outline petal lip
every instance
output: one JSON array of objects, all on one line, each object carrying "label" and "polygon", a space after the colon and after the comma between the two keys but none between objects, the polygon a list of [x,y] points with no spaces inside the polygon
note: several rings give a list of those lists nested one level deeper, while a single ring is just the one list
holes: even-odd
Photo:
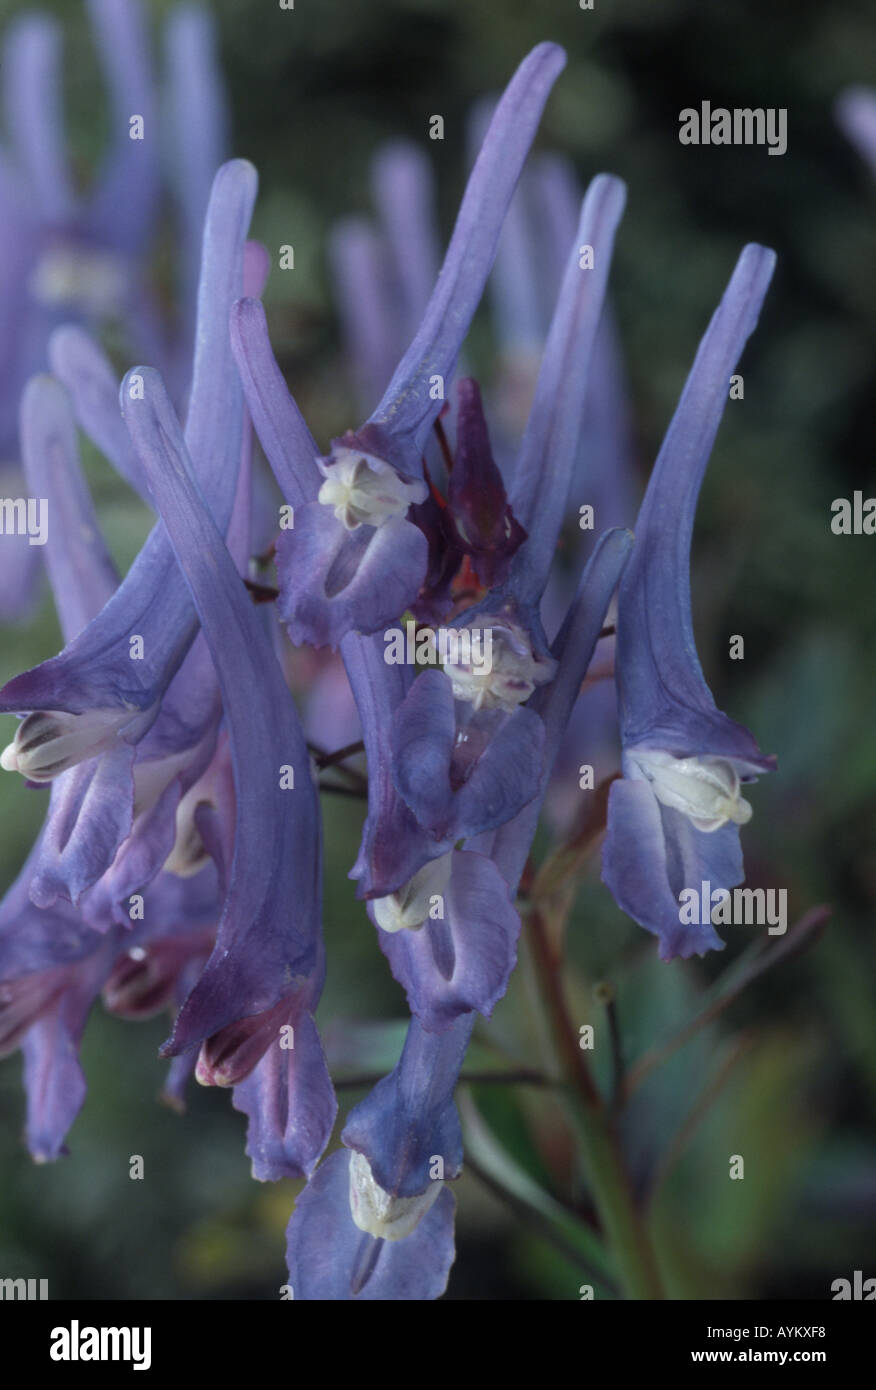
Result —
[{"label": "petal lip", "polygon": [[[659,939],[659,954],[664,961],[704,954],[724,946],[711,921],[701,924],[683,924],[680,919],[679,893],[687,886],[699,891],[702,880],[709,879],[717,887],[731,887],[742,878],[738,828],[730,826],[710,837],[694,829],[682,814],[661,807],[648,782],[622,780],[614,781],[609,792],[608,823],[603,849],[602,878],[622,910]],[[718,836],[734,849],[739,863],[731,863],[727,874],[716,875],[704,864],[697,869],[698,853],[705,852],[710,838],[715,842],[709,849],[722,848]],[[718,881],[725,876],[733,882]]]},{"label": "petal lip", "polygon": [[434,1156],[442,1157],[444,1179],[453,1180],[462,1171],[462,1136],[453,1096],[474,1023],[474,1014],[470,1011],[459,1016],[441,1033],[429,1033],[415,1015],[411,1020],[399,1062],[350,1113],[341,1136],[343,1144],[365,1155],[377,1184],[392,1196],[407,1197],[423,1194],[430,1184]]},{"label": "petal lip", "polygon": [[362,526],[350,534],[326,507],[313,501],[296,513],[296,528],[281,533],[277,543],[277,564],[280,592],[279,611],[293,643],[337,647],[348,632],[372,634],[394,624],[417,593],[425,577],[428,561],[428,544],[421,530],[402,518],[393,519],[376,529]]},{"label": "petal lip", "polygon": [[310,1177],[330,1138],[338,1107],[326,1061],[314,1021],[306,1006],[299,1011],[293,1006],[290,1016],[294,1046],[282,1048],[279,1037],[273,1042],[249,1077],[234,1088],[233,1107],[249,1116],[246,1151],[252,1162],[253,1176],[260,1181],[277,1181],[282,1178]]},{"label": "petal lip", "polygon": [[425,1301],[439,1298],[445,1289],[455,1254],[453,1231],[455,1203],[452,1193],[445,1188],[412,1234],[399,1241],[382,1241],[380,1251],[370,1250],[378,1257],[368,1278],[357,1284],[355,1277],[363,1245],[374,1240],[354,1225],[350,1209],[349,1182],[350,1152],[341,1148],[325,1159],[297,1199],[287,1233],[287,1256],[290,1282],[295,1300],[315,1301]]},{"label": "petal lip", "polygon": [[491,735],[460,788],[454,788],[452,778],[457,729],[454,698],[450,678],[442,671],[428,670],[419,675],[392,718],[393,777],[396,789],[423,828],[441,842],[470,837],[504,824],[536,796],[540,786],[544,740],[544,726],[535,711],[523,706],[505,718]]},{"label": "petal lip", "polygon": [[[410,1008],[427,1032],[443,1032],[464,1014],[475,1010],[488,1019],[499,1000],[503,997],[516,962],[516,945],[521,925],[507,885],[493,861],[469,850],[453,851],[450,883],[444,898],[442,923],[425,922],[419,929],[389,933],[378,928],[378,940],[393,973],[406,992]],[[443,971],[430,936],[439,925],[451,938],[452,964],[449,975]],[[374,921],[374,910],[369,905],[369,914]]]},{"label": "petal lip", "polygon": [[368,810],[358,856],[349,876],[358,882],[357,897],[369,899],[388,896],[403,887],[425,864],[452,848],[450,842],[440,842],[425,833],[396,789],[393,777],[393,759],[386,725],[410,688],[413,675],[410,667],[391,665],[384,660],[384,649],[379,637],[348,633],[340,645],[345,668],[359,714],[368,764]]}]

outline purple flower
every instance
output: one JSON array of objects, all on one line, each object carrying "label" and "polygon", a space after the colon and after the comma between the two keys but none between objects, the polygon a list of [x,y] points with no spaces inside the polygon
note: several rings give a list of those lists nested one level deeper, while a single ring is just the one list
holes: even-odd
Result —
[{"label": "purple flower", "polygon": [[[362,1300],[435,1299],[443,1293],[454,1254],[453,1231],[454,1200],[445,1184],[455,1179],[463,1169],[461,1136],[453,1097],[474,1021],[474,1012],[456,1007],[437,1032],[415,1014],[398,1064],[350,1114],[342,1135],[344,1148],[332,1154],[318,1169],[299,1198],[288,1229],[289,1278],[296,1299],[345,1301]],[[630,533],[615,531],[603,538],[587,568],[556,645],[557,676],[534,696],[546,731],[542,796],[572,707],[595,646],[608,603],[633,543]],[[541,797],[500,828],[483,835],[458,857],[487,863],[511,903],[535,832]],[[410,989],[429,989],[428,978],[441,970],[441,948],[430,963],[425,954],[410,962]],[[484,901],[477,892],[462,910],[472,912],[455,947],[465,951],[465,935],[475,931]],[[428,930],[399,922],[399,935]],[[489,936],[484,963],[489,969]],[[424,937],[424,952],[433,949]]]},{"label": "purple flower", "polygon": [[[615,232],[626,194],[620,181],[600,175],[587,191],[545,351],[534,400],[515,468],[509,516],[526,529],[527,539],[507,557],[507,578],[454,620],[454,633],[470,645],[442,671],[428,671],[413,682],[393,716],[393,778],[397,790],[422,827],[441,843],[476,835],[509,821],[538,791],[542,756],[543,727],[529,700],[535,690],[550,680],[556,668],[538,614],[559,533],[576,456],[588,365],[601,312]],[[585,244],[594,251],[593,269],[582,269],[579,247]],[[495,491],[494,474],[488,470],[486,482]],[[477,660],[475,639],[485,647]]]},{"label": "purple flower", "polygon": [[498,107],[467,187],[441,272],[418,329],[375,410],[360,428],[335,440],[330,455],[321,458],[273,360],[261,310],[257,305],[240,304],[231,324],[235,349],[255,427],[286,499],[295,509],[294,526],[281,534],[277,549],[281,615],[294,641],[336,646],[347,631],[377,632],[414,602],[427,571],[428,551],[425,535],[407,518],[412,505],[423,504],[429,492],[423,477],[423,452],[455,368],[461,345],[481,296],[494,256],[502,221],[549,91],[565,60],[562,49],[543,43],[521,64]]},{"label": "purple flower", "polygon": [[[172,15],[167,27],[170,97],[180,121],[173,143],[183,178],[181,221],[186,249],[183,326],[177,342],[157,312],[146,272],[146,257],[157,223],[161,177],[159,112],[143,10],[137,0],[89,0],[88,8],[110,99],[111,143],[89,192],[77,194],[65,151],[61,98],[61,31],[52,19],[30,12],[13,21],[6,33],[3,58],[7,137],[0,164],[0,464],[18,460],[17,411],[22,388],[33,373],[46,368],[49,337],[58,324],[74,322],[94,330],[110,325],[171,374],[178,395],[186,384],[194,319],[194,287],[201,230],[211,181],[220,162],[225,139],[221,87],[217,73],[209,18],[197,7],[183,6]],[[40,552],[14,535],[0,540],[0,615],[8,620],[26,615],[33,596]],[[22,485],[14,473],[4,474],[4,495],[18,495]]]},{"label": "purple flower", "polygon": [[[87,200],[77,198],[65,151],[60,108],[60,30],[53,21],[39,14],[24,14],[7,29],[3,62],[9,151],[4,155],[0,196],[4,224],[16,255],[11,262],[4,254],[0,282],[6,314],[16,321],[16,333],[2,334],[2,350],[11,356],[0,376],[4,381],[0,435],[6,445],[14,438],[16,402],[26,379],[45,364],[45,346],[51,329],[63,318],[78,317],[89,323],[134,317],[144,287],[138,259],[151,236],[157,209],[158,184],[156,107],[154,85],[140,6],[127,0],[90,0],[89,9],[111,97],[113,138],[102,168]],[[143,117],[144,139],[129,139],[131,113]]]},{"label": "purple flower", "polygon": [[[25,1083],[28,1097],[27,1142],[34,1157],[46,1161],[64,1152],[64,1139],[84,1099],[85,1081],[78,1059],[79,1042],[89,1010],[102,988],[110,991],[110,1008],[138,1018],[170,1002],[180,1003],[180,986],[192,964],[202,963],[210,949],[221,904],[212,867],[184,881],[163,873],[139,899],[141,907],[122,929],[102,919],[103,935],[62,899],[44,910],[33,904],[34,882],[43,874],[47,839],[63,820],[63,783],[61,778],[52,785],[49,815],[30,857],[0,906],[0,1050],[7,1052],[20,1045],[25,1056]],[[33,490],[47,499],[51,516],[45,558],[56,595],[62,630],[70,640],[90,620],[116,585],[115,571],[104,544],[80,468],[71,405],[62,385],[43,375],[28,384],[21,408],[26,471]]]},{"label": "purple flower", "polygon": [[163,1054],[173,1056],[201,1046],[198,1074],[202,1081],[238,1086],[235,1103],[250,1116],[249,1149],[258,1177],[299,1176],[310,1172],[328,1140],[335,1117],[335,1098],[312,1017],[325,976],[321,927],[321,848],[319,812],[307,749],[293,701],[268,640],[218,530],[198,490],[196,472],[182,432],[157,373],[139,367],[127,375],[121,389],[122,409],[131,437],[199,617],[220,685],[233,773],[235,808],[233,836],[226,835],[221,861],[229,885],[213,952],[180,1012]]},{"label": "purple flower", "polygon": [[[55,802],[57,822],[45,841],[45,876],[35,884],[38,901],[47,906],[60,892],[76,901],[110,868],[136,820],[151,816],[151,872],[157,872],[173,845],[173,817],[178,796],[197,778],[209,759],[221,710],[206,648],[196,640],[198,620],[163,526],[157,524],[128,574],[99,612],[58,656],[8,683],[0,694],[0,708],[26,714],[2,763],[38,783],[65,778]],[[242,453],[246,447],[242,394],[228,344],[228,313],[244,282],[244,243],[257,180],[251,165],[234,160],[218,173],[205,226],[197,350],[185,435],[221,531],[226,531],[233,513]],[[53,357],[73,390],[82,422],[91,421],[96,435],[131,480],[140,483],[139,466],[119,431],[118,404],[109,406],[107,370],[93,348],[70,332],[54,344]],[[143,883],[143,864],[120,866],[119,898],[131,881]],[[250,255],[250,277],[265,266],[260,255]],[[38,413],[24,425],[40,434],[42,426]]]},{"label": "purple flower", "polygon": [[[506,988],[515,961],[519,919],[494,867],[486,856],[453,847],[509,823],[541,790],[546,734],[533,693],[551,681],[558,667],[540,625],[538,610],[576,456],[588,362],[601,311],[614,233],[624,202],[624,185],[603,175],[588,190],[553,321],[516,475],[518,494],[533,530],[518,549],[500,479],[493,465],[475,387],[464,385],[461,418],[464,461],[456,500],[463,518],[481,468],[487,493],[504,504],[496,519],[511,545],[503,563],[501,541],[490,560],[508,573],[505,582],[457,618],[451,632],[464,643],[444,671],[435,669],[417,675],[409,664],[390,664],[391,653],[379,637],[346,636],[341,646],[362,724],[369,769],[369,809],[358,859],[352,871],[380,933],[381,946],[425,1028],[441,1030],[468,1008],[489,1015]],[[594,268],[581,269],[580,245],[594,247]],[[476,659],[475,642],[489,637],[490,661]],[[471,541],[478,518],[466,533]]]},{"label": "purple flower", "polygon": [[693,927],[680,921],[679,893],[709,880],[715,888],[731,888],[744,878],[738,828],[751,817],[751,805],[742,797],[741,785],[774,768],[775,759],[762,755],[752,735],[717,709],[697,657],[691,618],[689,552],[697,497],[724,408],[733,369],[753,329],[773,271],[775,255],[763,247],[747,245],[705,335],[656,462],[636,526],[636,549],[619,588],[617,627],[617,678],[624,776],[611,787],[602,875],[621,908],[659,938],[661,958],[699,954],[723,945],[710,922]]}]

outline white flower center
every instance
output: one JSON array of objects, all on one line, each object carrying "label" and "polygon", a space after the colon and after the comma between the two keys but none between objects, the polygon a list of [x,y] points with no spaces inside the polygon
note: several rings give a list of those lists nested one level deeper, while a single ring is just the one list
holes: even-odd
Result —
[{"label": "white flower center", "polygon": [[326,480],[319,489],[318,502],[334,509],[335,515],[349,531],[363,524],[379,527],[391,518],[405,514],[410,505],[422,503],[429,493],[424,480],[408,481],[402,478],[390,464],[375,456],[342,446],[335,449],[329,459],[317,459],[318,464]]},{"label": "white flower center", "polygon": [[[472,704],[475,709],[497,709],[511,713],[531,696],[536,687],[552,680],[558,664],[553,658],[536,656],[528,635],[521,627],[507,620],[478,617],[476,621],[479,629],[485,625],[491,632],[491,644],[486,644],[482,638],[477,650],[485,655],[489,645],[490,660],[454,663],[444,668],[451,680],[454,697]],[[472,654],[477,649],[472,642]]]},{"label": "white flower center", "polygon": [[374,915],[380,928],[387,932],[393,933],[404,929],[411,930],[419,929],[429,917],[433,897],[443,897],[450,877],[452,857],[449,852],[424,866],[400,889],[391,895],[373,900]]},{"label": "white flower center", "polygon": [[123,258],[109,251],[100,251],[64,244],[49,248],[40,259],[31,276],[29,288],[36,301],[50,308],[78,308],[101,319],[117,314],[125,303],[130,279],[129,270]]},{"label": "white flower center", "polygon": [[350,1184],[349,1193],[351,1214],[356,1227],[372,1236],[392,1241],[403,1239],[410,1235],[435,1202],[443,1185],[441,1180],[430,1180],[426,1192],[410,1197],[398,1197],[386,1192],[376,1183],[367,1159],[357,1151],[350,1151]]},{"label": "white flower center", "polygon": [[741,825],[747,823],[752,815],[752,807],[740,794],[740,778],[732,762],[720,758],[702,757],[677,758],[662,750],[636,749],[627,756],[650,783],[658,800],[663,804],[687,815],[697,829],[707,832],[716,831],[729,821]]},{"label": "white flower center", "polygon": [[26,716],[17,728],[14,740],[0,753],[0,766],[7,771],[17,771],[28,780],[36,782],[50,782],[70,767],[96,756],[112,745],[122,727],[131,724],[139,712],[135,709],[113,708],[92,710],[81,714],[58,711],[35,711]]}]

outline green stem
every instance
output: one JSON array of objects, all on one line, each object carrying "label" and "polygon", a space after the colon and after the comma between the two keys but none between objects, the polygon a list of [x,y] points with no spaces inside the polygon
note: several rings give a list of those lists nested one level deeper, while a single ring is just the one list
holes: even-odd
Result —
[{"label": "green stem", "polygon": [[571,1114],[582,1148],[594,1202],[613,1255],[619,1277],[628,1298],[638,1300],[657,1300],[663,1297],[655,1260],[644,1220],[633,1196],[612,1122],[593,1079],[566,1005],[558,960],[550,942],[547,928],[539,909],[534,905],[528,915],[533,952],[557,1052],[567,1083]]}]

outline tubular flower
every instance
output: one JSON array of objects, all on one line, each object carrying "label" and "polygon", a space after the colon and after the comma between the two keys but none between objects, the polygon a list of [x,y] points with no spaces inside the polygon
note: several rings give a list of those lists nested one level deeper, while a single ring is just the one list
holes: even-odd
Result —
[{"label": "tubular flower", "polygon": [[[490,640],[491,662],[457,661],[445,671],[429,670],[416,677],[410,665],[389,665],[379,637],[346,636],[341,647],[360,714],[369,766],[369,811],[359,856],[352,873],[379,929],[380,944],[425,1028],[441,1030],[468,1007],[488,1015],[505,990],[515,960],[519,918],[488,857],[453,847],[510,823],[541,789],[545,742],[544,724],[533,706],[535,692],[548,686],[558,669],[540,626],[538,608],[577,450],[577,435],[590,352],[601,310],[613,234],[623,206],[624,189],[617,181],[602,176],[588,192],[554,320],[518,474],[521,503],[528,511],[533,533],[508,559],[508,580],[459,617],[452,632],[469,640],[486,629]],[[464,466],[463,489],[481,462],[494,496],[505,497],[492,462],[475,387],[464,384],[461,424],[474,414],[475,445]],[[596,248],[598,271],[581,271],[577,246],[584,240]],[[535,468],[543,469],[543,493],[536,493]],[[387,716],[391,721],[391,740],[386,739]]]},{"label": "tubular flower", "polygon": [[[27,1101],[26,1139],[31,1152],[39,1161],[57,1158],[85,1096],[85,1080],[78,1058],[79,1041],[92,1004],[103,988],[108,1007],[128,1017],[141,1017],[179,999],[178,989],[188,970],[209,953],[221,904],[212,866],[186,882],[162,874],[139,900],[142,909],[119,928],[106,913],[96,931],[72,906],[60,899],[44,910],[36,906],[34,886],[45,872],[46,842],[63,818],[63,777],[52,782],[48,817],[28,860],[0,907],[0,1045],[5,1052],[20,1046],[24,1054]],[[22,435],[27,473],[34,490],[47,498],[52,518],[46,545],[46,559],[64,635],[71,641],[96,613],[116,583],[115,570],[106,550],[79,464],[71,406],[63,385],[44,375],[28,384],[22,404]]]},{"label": "tubular flower", "polygon": [[121,401],[126,424],[197,611],[220,686],[233,770],[235,805],[233,844],[226,851],[228,890],[212,954],[180,1012],[163,1055],[175,1055],[200,1045],[198,1076],[202,1081],[230,1085],[245,1082],[235,1102],[250,1116],[250,1151],[259,1177],[309,1173],[326,1144],[335,1117],[334,1095],[312,1018],[322,986],[324,963],[321,930],[321,850],[319,812],[306,745],[291,696],[232,560],[197,490],[195,469],[160,378],[151,369],[137,368],[122,382]]},{"label": "tubular flower", "polygon": [[348,630],[375,633],[399,616],[416,598],[427,571],[428,547],[423,533],[407,517],[410,507],[424,502],[429,492],[423,476],[423,453],[492,264],[502,222],[551,87],[566,58],[554,44],[541,44],[522,63],[499,104],[464,195],[445,260],[418,329],[375,410],[360,428],[335,440],[330,454],[322,458],[289,394],[270,351],[263,315],[257,305],[240,304],[232,321],[232,337],[255,427],[287,502],[295,507],[295,525],[281,534],[277,551],[281,615],[294,641],[336,646]]},{"label": "tubular flower", "polygon": [[[441,842],[479,834],[511,819],[538,791],[544,728],[529,702],[535,690],[551,680],[555,667],[538,614],[559,532],[576,456],[588,363],[602,308],[614,234],[624,206],[625,190],[620,181],[600,175],[587,192],[548,340],[533,404],[516,464],[508,516],[526,529],[527,539],[507,558],[507,578],[453,620],[457,637],[465,639],[460,657],[442,671],[428,671],[415,680],[393,715],[393,775],[395,786],[420,825]],[[583,242],[594,248],[594,268],[581,268],[578,248]],[[474,661],[474,638],[480,638],[482,658],[489,637],[490,660]]]},{"label": "tubular flower", "polygon": [[693,927],[680,921],[679,894],[708,880],[717,888],[730,889],[744,878],[738,828],[752,816],[741,786],[775,767],[775,759],[762,755],[752,735],[717,709],[697,658],[691,618],[689,552],[697,498],[728,394],[730,376],[755,323],[773,271],[775,255],[764,247],[746,246],[702,342],[657,460],[638,516],[636,550],[618,591],[616,678],[624,777],[611,786],[602,875],[621,908],[659,938],[662,959],[700,954],[723,945],[710,921]]},{"label": "tubular flower", "polygon": [[[342,1135],[343,1148],[321,1163],[298,1200],[286,1235],[290,1282],[295,1299],[346,1301],[434,1299],[443,1293],[455,1252],[453,1237],[454,1199],[446,1184],[460,1175],[463,1157],[460,1130],[453,1097],[474,1021],[474,1012],[456,1002],[435,1032],[436,1017],[449,1002],[456,971],[441,972],[437,959],[420,954],[406,960],[389,959],[415,1007],[417,989],[428,998],[436,973],[444,973],[445,999],[431,995],[432,1026],[415,1011],[397,1067],[350,1113]],[[628,557],[633,537],[617,530],[604,537],[589,564],[556,645],[557,675],[537,696],[546,734],[542,796],[573,704],[594,649],[610,597]],[[531,845],[539,813],[540,799],[498,830],[481,835],[459,859],[483,860],[504,884],[509,901],[513,898]],[[374,910],[390,925],[394,942],[416,933],[425,893],[448,880],[446,866],[435,879],[426,877],[394,905]],[[475,896],[473,917],[460,935],[460,945],[475,929],[480,899]]]},{"label": "tubular flower", "polygon": [[[205,646],[196,642],[198,620],[162,525],[156,525],[128,574],[89,623],[70,639],[62,654],[7,683],[0,695],[0,709],[27,713],[3,759],[3,766],[38,782],[65,778],[57,800],[56,824],[45,844],[44,876],[36,883],[37,900],[47,906],[60,892],[75,901],[109,869],[137,819],[151,818],[152,868],[156,873],[173,844],[166,838],[186,771],[194,781],[209,758],[220,708]],[[243,283],[245,234],[255,193],[255,171],[244,161],[232,161],[218,173],[205,226],[197,353],[185,435],[221,530],[226,531],[233,512],[244,437],[244,403],[228,345],[227,314]],[[118,404],[111,413],[105,400],[106,372],[96,351],[69,333],[54,344],[53,354],[74,391],[81,419],[102,420],[96,432],[129,477],[142,483],[130,446],[119,438]],[[38,410],[23,419],[25,434],[33,430],[38,445],[43,426]],[[129,879],[120,869],[120,896]]]}]

